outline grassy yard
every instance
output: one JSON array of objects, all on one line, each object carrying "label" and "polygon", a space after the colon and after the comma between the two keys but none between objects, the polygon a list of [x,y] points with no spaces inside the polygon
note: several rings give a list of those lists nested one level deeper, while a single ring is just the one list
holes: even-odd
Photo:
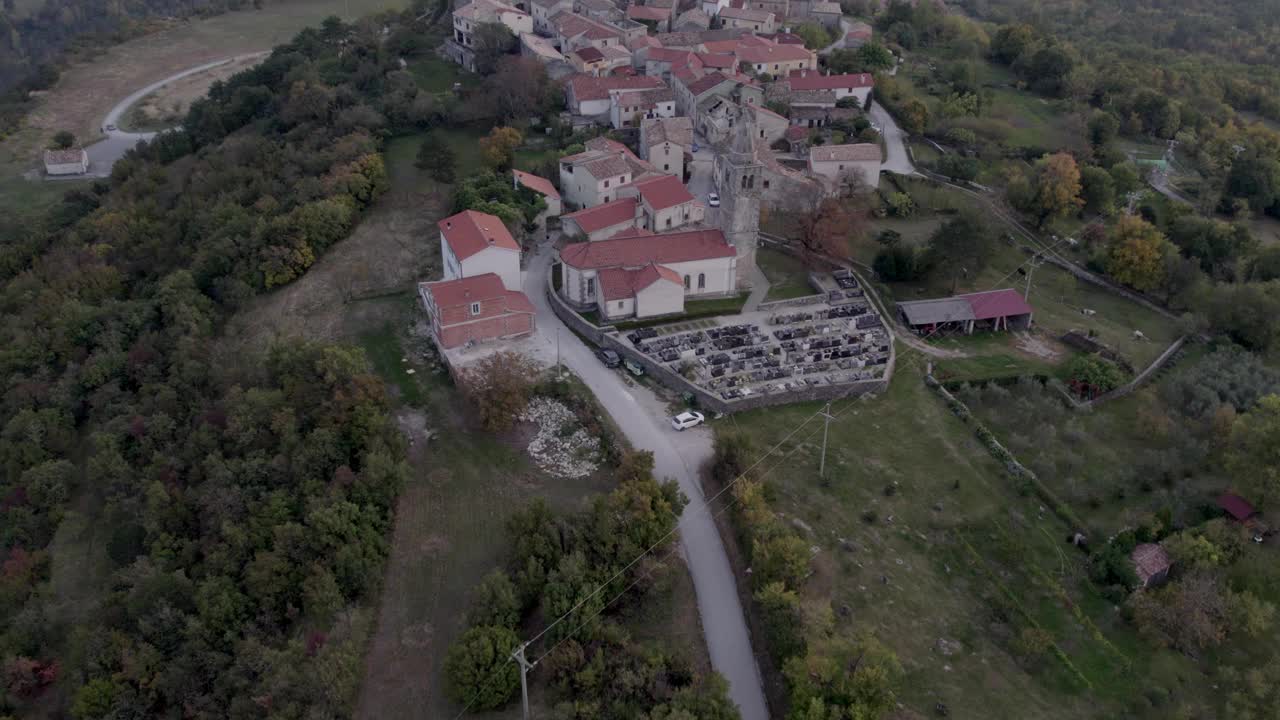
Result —
[{"label": "grassy yard", "polygon": [[457,128],[439,128],[435,130],[454,150],[457,162],[457,177],[464,178],[485,170],[478,141],[488,133],[489,127],[470,127],[465,129]]},{"label": "grassy yard", "polygon": [[[834,408],[839,419],[831,424],[827,456],[828,480],[817,476],[822,425],[814,421],[764,463],[769,496],[814,547],[815,571],[803,590],[803,603],[815,617],[834,610],[833,633],[872,633],[896,652],[907,673],[898,698],[905,706],[903,717],[934,717],[939,703],[957,718],[1040,718],[1047,719],[1165,717],[1147,703],[1142,693],[1153,687],[1175,694],[1205,694],[1205,681],[1182,656],[1153,649],[1135,636],[1116,610],[1086,581],[1084,556],[1062,541],[1069,529],[1035,498],[1020,491],[961,422],[923,384],[918,370],[902,360],[888,393],[875,399],[851,401]],[[725,427],[747,433],[758,451],[778,442],[820,406],[807,404],[734,415]],[[1016,638],[1031,627],[1046,630],[1054,643],[1049,653],[1020,653]]]},{"label": "grassy yard", "polygon": [[414,77],[421,89],[434,93],[446,93],[453,89],[454,83],[460,83],[465,89],[480,85],[481,77],[462,68],[458,65],[432,53],[429,53],[410,62],[407,69]]},{"label": "grassy yard", "polygon": [[757,252],[756,260],[758,265],[771,284],[765,301],[784,300],[816,294],[808,281],[808,270],[800,259],[776,249],[762,247]]}]

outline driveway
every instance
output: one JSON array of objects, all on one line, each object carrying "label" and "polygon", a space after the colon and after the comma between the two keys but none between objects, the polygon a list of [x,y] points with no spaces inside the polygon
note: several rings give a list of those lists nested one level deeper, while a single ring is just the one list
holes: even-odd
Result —
[{"label": "driveway", "polygon": [[251,53],[243,56],[236,56],[204,64],[187,69],[144,87],[130,94],[115,105],[102,120],[100,128],[105,137],[101,140],[85,148],[89,156],[90,168],[87,175],[91,177],[102,177],[109,176],[114,163],[140,142],[151,139],[157,133],[151,132],[134,133],[117,129],[108,131],[107,126],[118,126],[125,112],[142,98],[154,92],[167,84],[191,75],[202,72],[239,59],[253,57],[265,53]]},{"label": "driveway", "polygon": [[759,669],[752,652],[749,634],[729,560],[698,482],[698,470],[713,454],[711,429],[700,427],[677,433],[670,426],[665,405],[651,392],[639,386],[628,386],[620,372],[605,368],[593,354],[593,350],[567,329],[551,309],[545,293],[545,279],[553,251],[543,244],[529,263],[524,291],[536,308],[537,335],[531,341],[544,346],[539,354],[554,356],[558,337],[560,360],[586,383],[635,448],[653,451],[656,476],[675,479],[689,500],[679,522],[682,551],[694,583],[703,628],[713,668],[728,680],[730,697],[739,706],[743,720],[766,720],[769,716]]},{"label": "driveway", "polygon": [[906,135],[897,124],[892,115],[888,112],[877,102],[872,101],[869,116],[872,123],[878,127],[885,141],[887,156],[882,165],[882,169],[905,175],[910,175],[916,172],[905,145]]}]

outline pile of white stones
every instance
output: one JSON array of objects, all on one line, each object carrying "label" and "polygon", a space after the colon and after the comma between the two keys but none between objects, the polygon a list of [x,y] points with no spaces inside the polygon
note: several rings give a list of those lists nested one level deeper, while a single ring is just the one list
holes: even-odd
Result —
[{"label": "pile of white stones", "polygon": [[536,397],[529,401],[519,420],[534,423],[537,427],[537,434],[528,447],[528,452],[536,464],[547,473],[564,478],[582,478],[597,470],[600,446],[600,439],[587,433],[580,425],[575,415],[567,406],[552,398]]}]

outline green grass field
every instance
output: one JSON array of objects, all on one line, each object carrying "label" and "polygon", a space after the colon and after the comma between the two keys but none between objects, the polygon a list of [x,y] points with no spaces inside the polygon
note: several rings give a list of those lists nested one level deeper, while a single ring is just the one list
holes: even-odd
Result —
[{"label": "green grass field", "polygon": [[815,294],[815,290],[808,284],[808,270],[798,258],[778,250],[762,246],[757,252],[756,260],[759,267],[771,284],[765,301],[785,300]]},{"label": "green grass field", "polygon": [[[1155,717],[1142,694],[1154,686],[1173,693],[1203,694],[1206,688],[1186,658],[1145,645],[1087,582],[1083,554],[1063,542],[1069,529],[1011,481],[970,432],[922,382],[918,366],[904,357],[887,394],[837,405],[828,444],[826,481],[817,476],[822,425],[815,421],[762,464],[773,506],[802,528],[815,549],[815,572],[802,592],[805,605],[818,616],[826,608],[835,611],[834,633],[870,632],[894,649],[907,672],[899,692],[905,717],[934,717],[939,702],[958,718],[1075,718]],[[734,415],[724,428],[748,433],[759,450],[772,446],[819,408],[815,403]],[[1029,656],[1019,652],[1015,638],[1030,627],[1048,631],[1057,650]]]}]

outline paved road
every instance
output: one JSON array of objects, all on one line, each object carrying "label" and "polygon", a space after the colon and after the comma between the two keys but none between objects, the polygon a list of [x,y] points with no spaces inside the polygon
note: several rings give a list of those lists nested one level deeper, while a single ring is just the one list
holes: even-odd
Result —
[{"label": "paved road", "polygon": [[119,129],[107,130],[107,126],[118,126],[121,118],[127,110],[139,100],[169,83],[197,73],[205,71],[236,60],[261,55],[265,53],[253,53],[245,55],[232,57],[208,63],[187,69],[144,87],[127,96],[115,105],[106,115],[101,122],[100,129],[105,136],[102,140],[86,147],[90,162],[89,176],[104,177],[110,174],[113,164],[136,146],[138,142],[148,140],[155,136],[154,132],[137,133],[124,131]]},{"label": "paved road", "polygon": [[905,145],[906,136],[894,119],[879,103],[872,101],[869,115],[872,123],[879,127],[886,144],[887,152],[887,157],[882,165],[882,169],[905,175],[910,175],[916,172]]},{"label": "paved road", "polygon": [[700,466],[712,456],[712,432],[705,426],[677,433],[669,425],[664,404],[645,388],[628,385],[622,373],[604,368],[588,346],[571,333],[551,310],[545,291],[546,272],[551,262],[551,250],[544,245],[529,263],[524,292],[535,305],[538,330],[535,342],[553,346],[543,350],[554,356],[557,331],[561,361],[585,381],[634,447],[653,451],[657,476],[676,479],[689,502],[679,522],[682,550],[694,582],[701,620],[713,668],[728,680],[730,697],[739,706],[743,720],[765,720],[769,717],[760,672],[753,656],[749,634],[731,566],[697,479]]}]

